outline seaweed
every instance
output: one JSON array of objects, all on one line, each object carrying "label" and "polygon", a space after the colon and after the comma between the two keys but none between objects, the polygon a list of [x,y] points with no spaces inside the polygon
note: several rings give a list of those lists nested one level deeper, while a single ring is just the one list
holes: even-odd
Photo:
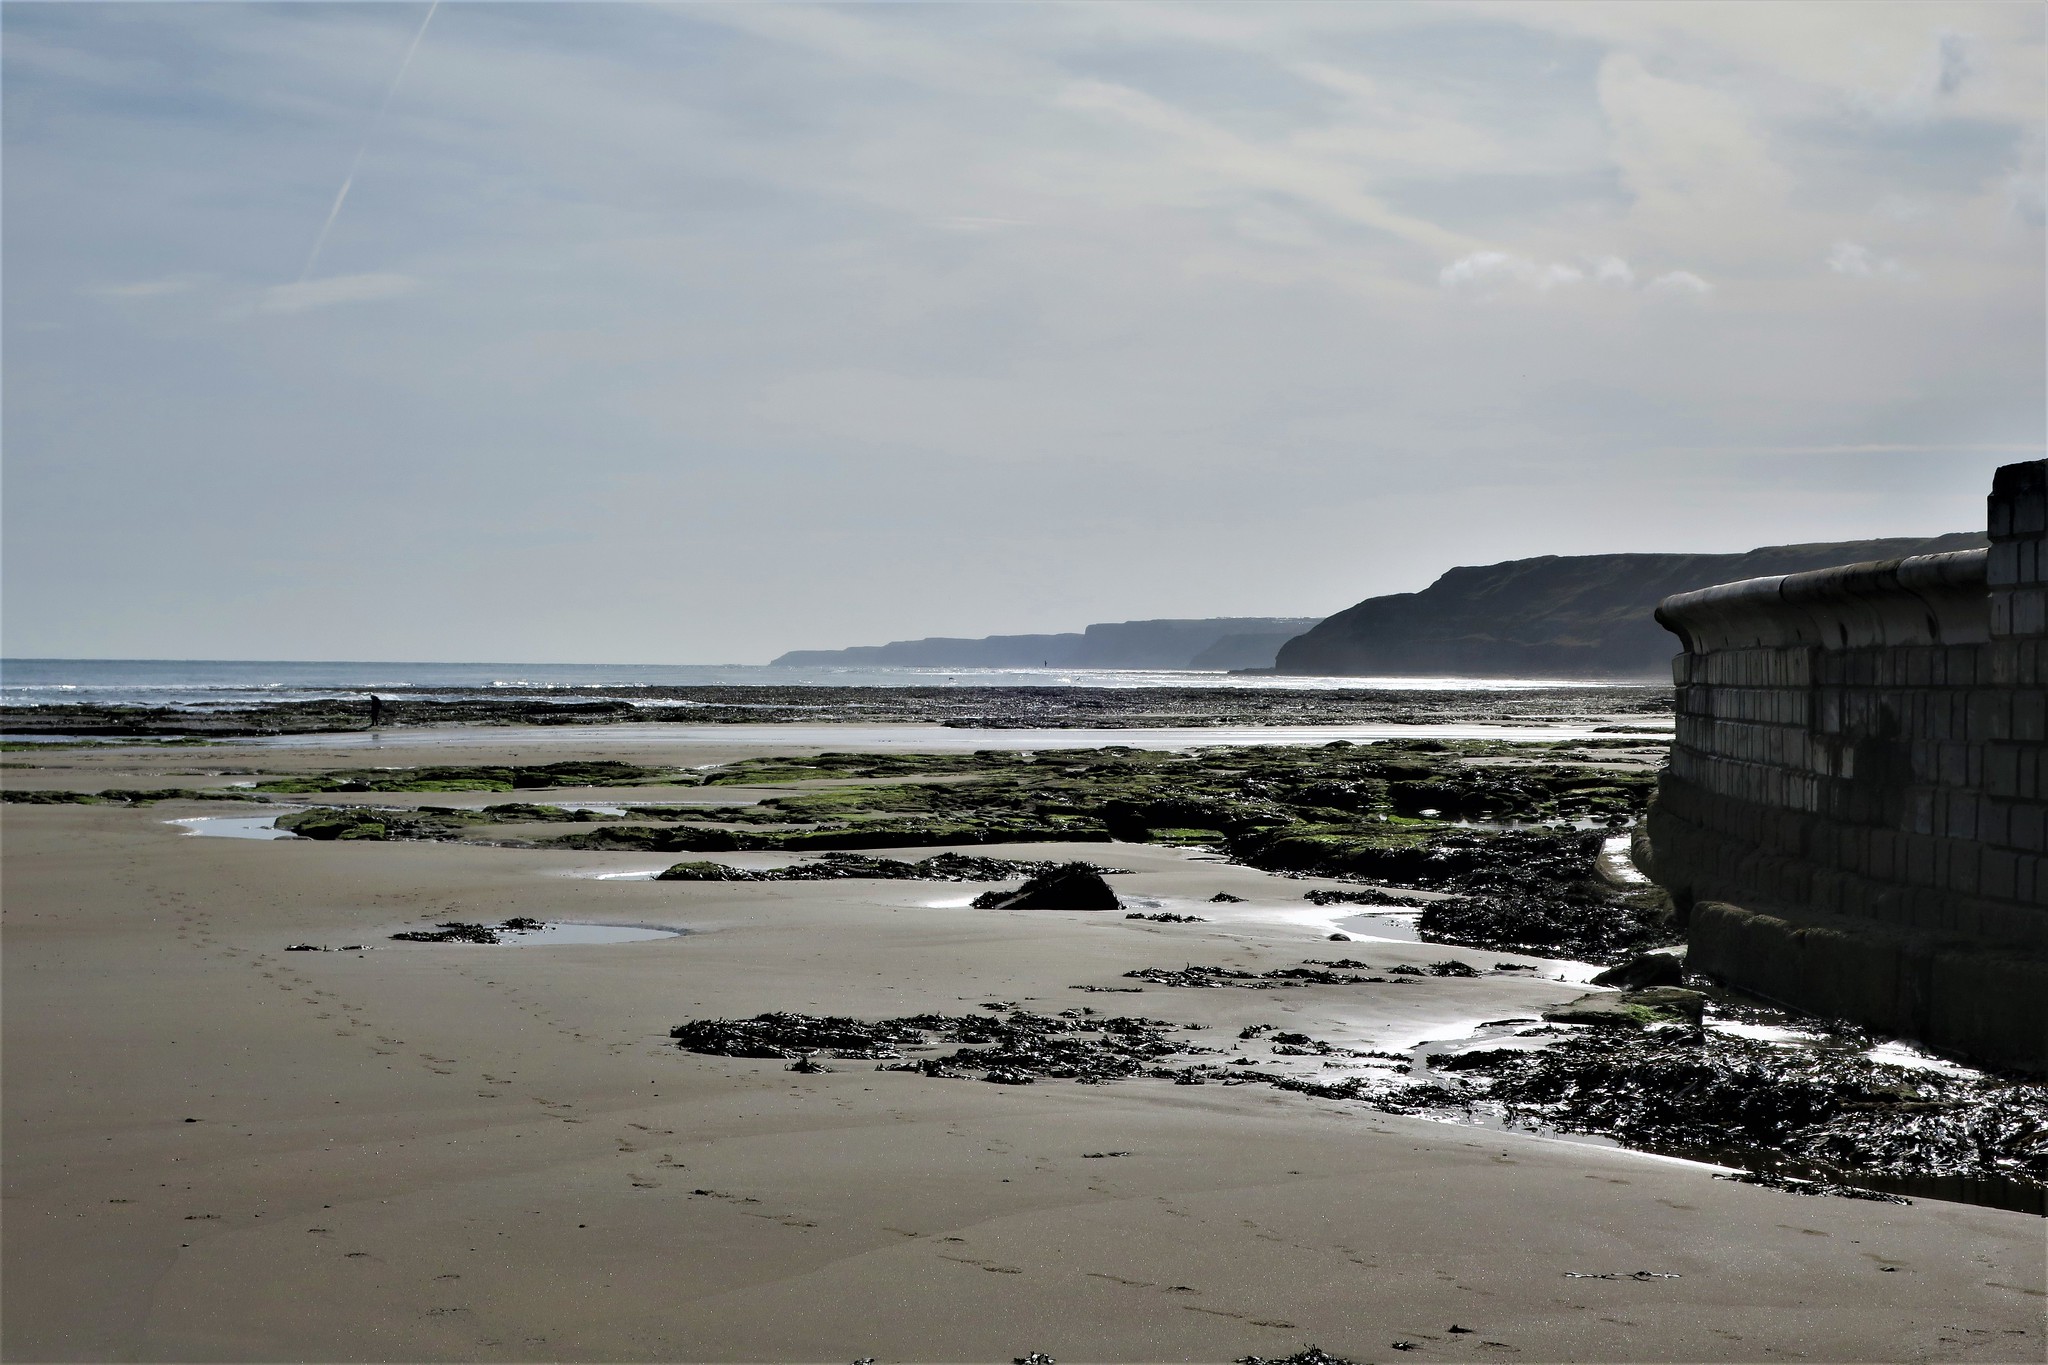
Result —
[{"label": "seaweed", "polygon": [[2048,1190],[2048,1086],[1989,1077],[1965,1077],[1892,1066],[1840,1049],[1777,1047],[1712,1031],[1648,1030],[1568,1037],[1543,1050],[1470,1053],[1460,1065],[1491,1078],[1487,1093],[1513,1120],[1611,1136],[1631,1146],[1684,1154],[1760,1154],[1797,1159],[1825,1172],[1857,1176],[1998,1178]]},{"label": "seaweed", "polygon": [[270,779],[258,783],[255,790],[272,793],[305,794],[352,792],[391,792],[505,791],[535,789],[645,785],[695,785],[699,779],[687,770],[659,768],[608,760],[575,760],[544,764],[513,766],[434,766],[386,769],[348,769]]},{"label": "seaweed", "polygon": [[90,792],[79,791],[19,789],[0,790],[0,802],[41,805],[117,805],[140,806],[174,800],[247,802],[260,799],[239,790],[165,788],[161,789],[108,789]]},{"label": "seaweed", "polygon": [[[1050,862],[991,858],[950,852],[939,853],[915,862],[830,851],[814,861],[775,869],[747,869],[710,861],[689,861],[675,864],[658,875],[657,880],[730,882],[770,882],[868,879],[955,882],[986,882],[1041,873],[1058,865]],[[1109,870],[1086,865],[1097,874]]]}]

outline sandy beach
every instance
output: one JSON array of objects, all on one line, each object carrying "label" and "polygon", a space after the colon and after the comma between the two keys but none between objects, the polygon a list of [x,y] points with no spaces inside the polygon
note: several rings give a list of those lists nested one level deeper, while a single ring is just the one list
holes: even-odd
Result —
[{"label": "sandy beach", "polygon": [[[1012,1002],[1046,1013],[1089,1006],[1207,1028],[1219,1047],[1256,1022],[1396,1051],[1567,1001],[1584,989],[1555,970],[1371,987],[1083,993],[1074,986],[1130,987],[1127,970],[1198,963],[1265,969],[1324,955],[1339,906],[1313,912],[1307,886],[1185,849],[1125,844],[1000,848],[1004,857],[1085,857],[1112,868],[1126,902],[1179,910],[1230,892],[1199,924],[1157,924],[1099,912],[972,910],[973,885],[863,881],[721,885],[612,878],[673,860],[622,852],[194,837],[170,820],[246,813],[216,804],[168,801],[152,807],[8,806],[4,893],[6,1356],[12,1360],[1008,1360],[1039,1350],[1065,1362],[1281,1357],[1310,1343],[1359,1360],[2040,1360],[2048,1298],[2040,1218],[1924,1199],[1908,1205],[1810,1197],[1716,1181],[1707,1167],[1617,1149],[1395,1115],[1257,1086],[995,1084],[877,1071],[872,1062],[834,1061],[825,1073],[676,1050],[667,1031],[682,1020],[782,1010],[876,1018]],[[303,746],[10,753],[10,787],[202,787],[364,761],[363,752]],[[683,929],[683,935],[606,946],[411,945],[386,936],[440,920],[514,917]],[[548,742],[546,756],[702,765],[770,750],[729,740],[623,745],[594,732]],[[1382,967],[1457,959],[1487,969],[1503,954],[1360,936],[1342,950]],[[529,749],[385,745],[377,762],[510,762]],[[285,952],[299,941],[369,952]]]}]

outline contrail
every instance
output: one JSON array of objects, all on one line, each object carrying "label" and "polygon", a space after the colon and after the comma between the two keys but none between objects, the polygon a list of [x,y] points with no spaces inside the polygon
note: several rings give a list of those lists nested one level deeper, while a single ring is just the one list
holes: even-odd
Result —
[{"label": "contrail", "polygon": [[342,208],[368,147],[375,138],[441,0],[431,0],[424,17],[377,111],[372,123],[351,164],[350,169],[335,198],[298,279],[301,284],[307,279]]}]

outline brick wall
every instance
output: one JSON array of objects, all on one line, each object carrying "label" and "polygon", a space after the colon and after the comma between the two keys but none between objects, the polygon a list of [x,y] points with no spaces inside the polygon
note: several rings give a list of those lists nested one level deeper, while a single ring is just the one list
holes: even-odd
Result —
[{"label": "brick wall", "polygon": [[2048,576],[2048,461],[2000,469],[1988,504],[1991,548],[1719,586],[1666,599],[1657,615],[1685,646],[1675,663],[1677,739],[1646,828],[1649,867],[1687,915],[1693,965],[1734,985],[2000,1065],[2048,1071]]}]

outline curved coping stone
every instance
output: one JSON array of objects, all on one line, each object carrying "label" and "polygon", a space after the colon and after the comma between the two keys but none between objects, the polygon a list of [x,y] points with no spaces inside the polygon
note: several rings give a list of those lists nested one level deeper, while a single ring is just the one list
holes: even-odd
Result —
[{"label": "curved coping stone", "polygon": [[1985,548],[1844,566],[1718,585],[1665,598],[1656,609],[1656,620],[1680,637],[1689,653],[1742,649],[1801,647],[1844,649],[1877,646],[1987,643],[1990,623]]}]

